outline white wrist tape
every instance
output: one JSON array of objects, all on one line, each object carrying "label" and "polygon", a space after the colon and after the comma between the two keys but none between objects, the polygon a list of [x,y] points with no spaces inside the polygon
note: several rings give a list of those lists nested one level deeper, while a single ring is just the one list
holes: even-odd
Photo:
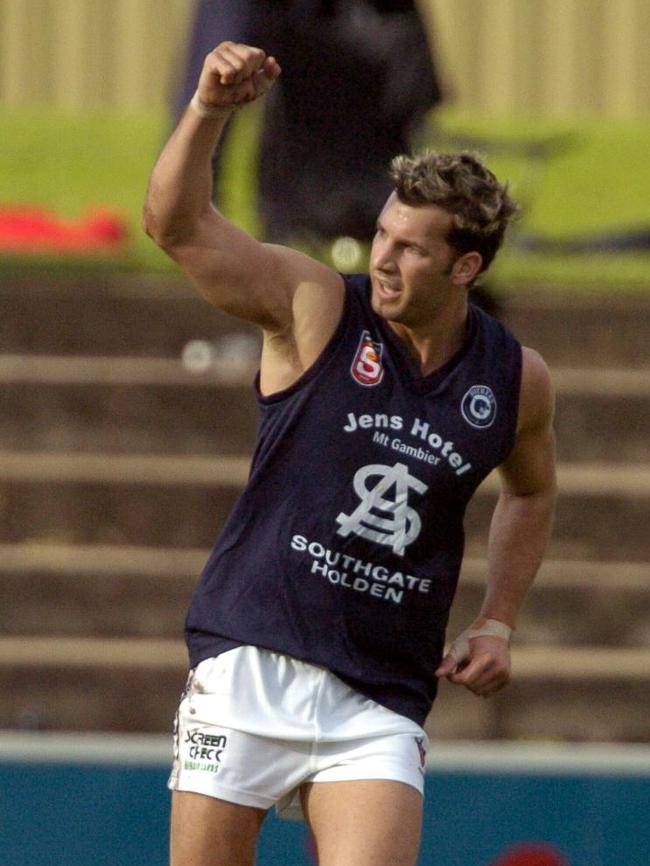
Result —
[{"label": "white wrist tape", "polygon": [[238,107],[234,105],[230,106],[214,106],[203,102],[200,98],[197,90],[194,94],[190,102],[190,107],[200,116],[206,118],[215,118],[224,117],[228,115]]},{"label": "white wrist tape", "polygon": [[509,641],[512,633],[512,629],[504,623],[497,620],[487,619],[482,625],[476,628],[471,627],[462,632],[453,642],[448,651],[458,664],[467,658],[470,653],[470,640],[482,636],[493,636]]}]

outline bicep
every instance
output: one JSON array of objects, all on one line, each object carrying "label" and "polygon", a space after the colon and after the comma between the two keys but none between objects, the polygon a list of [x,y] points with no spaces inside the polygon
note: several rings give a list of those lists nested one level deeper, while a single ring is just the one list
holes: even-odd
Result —
[{"label": "bicep", "polygon": [[524,361],[520,396],[519,423],[514,447],[505,462],[501,465],[500,470],[504,490],[514,495],[529,495],[555,490],[555,434],[553,425],[555,405],[554,390],[548,369],[539,355],[531,350],[524,349]]},{"label": "bicep", "polygon": [[343,308],[344,286],[342,278],[336,271],[300,252],[284,246],[263,244],[225,220],[214,209],[198,221],[189,236],[178,242],[168,251],[206,299],[225,312],[258,325],[264,331],[264,347],[261,363],[263,393],[271,393],[288,387],[314,362],[334,332]]},{"label": "bicep", "polygon": [[280,330],[290,324],[292,297],[290,270],[279,248],[264,244],[226,220],[212,208],[197,221],[191,233],[166,250],[209,303],[228,313],[267,328]]},{"label": "bicep", "polygon": [[551,425],[546,428],[522,431],[519,435],[512,451],[506,460],[499,468],[504,491],[513,495],[524,496],[551,491],[555,488],[555,434]]}]

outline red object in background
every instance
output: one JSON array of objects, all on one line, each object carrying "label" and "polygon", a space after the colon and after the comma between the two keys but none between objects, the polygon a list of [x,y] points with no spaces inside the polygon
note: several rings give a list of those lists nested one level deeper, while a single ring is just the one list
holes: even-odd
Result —
[{"label": "red object in background", "polygon": [[502,854],[490,866],[569,866],[568,861],[552,846],[542,843],[528,843],[515,846]]},{"label": "red object in background", "polygon": [[115,252],[123,248],[128,239],[128,230],[122,217],[116,212],[101,207],[89,212],[82,218],[76,221],[64,219],[54,213],[43,208],[22,206],[0,206],[0,250],[11,252],[52,252],[75,253]]}]

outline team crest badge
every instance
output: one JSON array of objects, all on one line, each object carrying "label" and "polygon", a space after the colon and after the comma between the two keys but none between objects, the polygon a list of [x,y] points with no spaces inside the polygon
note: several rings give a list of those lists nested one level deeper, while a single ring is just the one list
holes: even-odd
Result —
[{"label": "team crest badge", "polygon": [[384,371],[381,359],[383,351],[383,344],[372,340],[370,332],[363,330],[360,341],[352,363],[351,372],[354,379],[360,384],[367,387],[374,386],[381,382]]},{"label": "team crest badge", "polygon": [[464,395],[461,402],[461,413],[466,422],[475,428],[484,429],[490,427],[495,420],[497,409],[496,399],[491,388],[485,385],[474,385]]}]

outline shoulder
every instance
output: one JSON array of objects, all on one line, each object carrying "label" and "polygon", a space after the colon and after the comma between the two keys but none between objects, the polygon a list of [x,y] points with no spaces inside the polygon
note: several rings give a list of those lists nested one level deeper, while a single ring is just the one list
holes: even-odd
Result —
[{"label": "shoulder", "polygon": [[544,493],[554,496],[556,487],[555,473],[556,449],[553,423],[554,413],[554,389],[548,368],[540,354],[531,348],[522,347],[522,371],[517,431],[514,447],[500,468],[503,490],[516,495],[525,496]]},{"label": "shoulder", "polygon": [[317,360],[335,333],[343,313],[346,293],[344,280],[336,271],[290,248],[276,247],[271,249],[274,256],[281,261],[285,279],[290,288],[288,310],[283,316],[278,315],[263,327],[263,348],[260,369],[260,389],[265,396],[284,390],[293,385]]},{"label": "shoulder", "polygon": [[278,314],[262,327],[268,334],[300,343],[314,341],[318,344],[335,326],[342,309],[345,292],[344,282],[339,274],[328,266],[297,250],[277,245],[263,245],[269,258],[268,269],[262,282],[262,291],[271,292],[273,288],[273,277],[278,276],[279,283],[286,288],[280,295],[287,309],[278,310]]},{"label": "shoulder", "polygon": [[548,366],[540,354],[534,349],[527,347],[522,347],[522,366],[519,405],[518,422],[517,426],[519,431],[544,427],[550,425],[553,419],[555,406],[555,391]]},{"label": "shoulder", "polygon": [[477,332],[479,345],[482,352],[490,351],[500,357],[510,354],[518,365],[520,362],[522,346],[513,331],[500,319],[474,302],[470,302],[469,309],[473,326]]}]

